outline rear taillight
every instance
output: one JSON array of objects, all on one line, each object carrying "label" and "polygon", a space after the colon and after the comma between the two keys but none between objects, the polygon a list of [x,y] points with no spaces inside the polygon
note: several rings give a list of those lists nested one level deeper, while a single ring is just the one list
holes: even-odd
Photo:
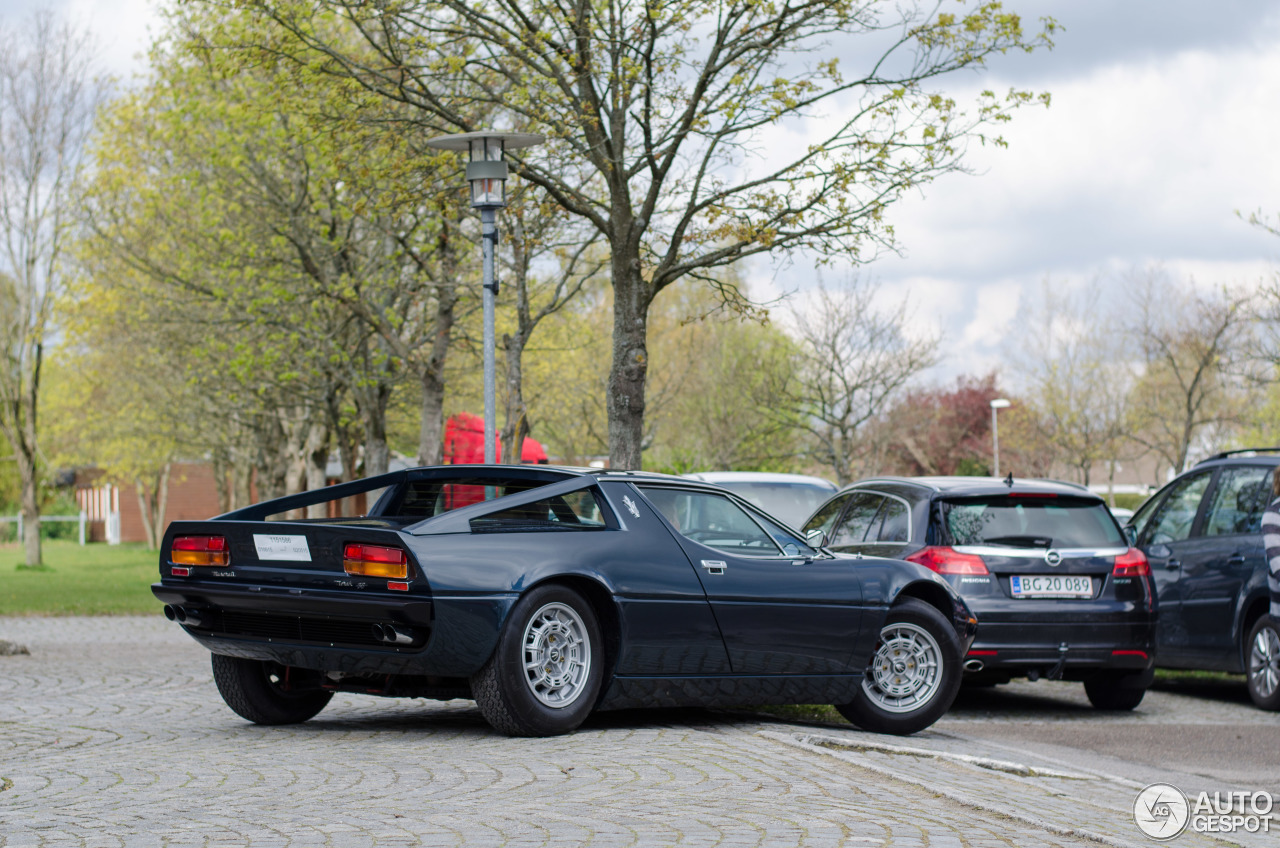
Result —
[{"label": "rear taillight", "polygon": [[1126,577],[1149,576],[1151,572],[1147,558],[1141,551],[1135,548],[1129,548],[1125,553],[1116,557],[1113,569],[1113,576]]},{"label": "rear taillight", "polygon": [[229,548],[225,536],[181,536],[174,538],[171,548],[170,562],[179,565],[227,567],[230,563]]},{"label": "rear taillight", "polygon": [[352,543],[344,545],[344,569],[348,574],[393,579],[404,579],[408,577],[408,560],[406,552],[400,548]]},{"label": "rear taillight", "polygon": [[982,558],[977,555],[961,553],[950,547],[944,546],[930,546],[905,557],[906,560],[920,564],[941,574],[985,575],[989,572]]}]

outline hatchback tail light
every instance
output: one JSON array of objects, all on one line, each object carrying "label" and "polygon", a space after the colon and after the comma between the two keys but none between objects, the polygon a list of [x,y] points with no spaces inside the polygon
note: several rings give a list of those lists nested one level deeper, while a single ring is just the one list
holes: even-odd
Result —
[{"label": "hatchback tail light", "polygon": [[989,572],[982,558],[978,555],[961,553],[948,546],[928,546],[904,558],[942,574],[985,575]]},{"label": "hatchback tail light", "polygon": [[170,555],[170,563],[180,565],[227,567],[230,563],[229,547],[226,538],[222,536],[180,536],[173,539]]},{"label": "hatchback tail light", "polygon": [[1146,557],[1140,550],[1131,547],[1124,553],[1115,558],[1113,570],[1113,576],[1120,577],[1130,577],[1147,576],[1151,574],[1149,563]]},{"label": "hatchback tail light", "polygon": [[402,580],[408,578],[408,559],[405,551],[395,547],[349,543],[344,546],[344,569],[347,574]]}]

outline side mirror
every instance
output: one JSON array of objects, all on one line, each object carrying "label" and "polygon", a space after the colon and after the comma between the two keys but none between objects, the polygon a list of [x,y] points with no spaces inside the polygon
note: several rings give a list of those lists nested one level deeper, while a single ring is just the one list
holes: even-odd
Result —
[{"label": "side mirror", "polygon": [[829,541],[825,532],[819,528],[806,532],[806,541],[811,547],[818,548],[826,547]]},{"label": "side mirror", "polygon": [[1136,546],[1137,538],[1137,528],[1131,524],[1125,526],[1123,529],[1124,534],[1130,546]]}]

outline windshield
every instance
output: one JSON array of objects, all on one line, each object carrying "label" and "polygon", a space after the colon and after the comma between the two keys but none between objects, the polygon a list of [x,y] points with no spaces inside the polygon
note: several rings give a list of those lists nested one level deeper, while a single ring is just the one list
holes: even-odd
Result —
[{"label": "windshield", "polygon": [[716,483],[735,493],[790,526],[798,527],[836,490],[814,484],[777,482],[733,482]]},{"label": "windshield", "polygon": [[1128,545],[1102,502],[1068,497],[1029,497],[1005,496],[945,501],[941,505],[944,524],[953,546],[988,545],[1037,548],[1106,547]]}]

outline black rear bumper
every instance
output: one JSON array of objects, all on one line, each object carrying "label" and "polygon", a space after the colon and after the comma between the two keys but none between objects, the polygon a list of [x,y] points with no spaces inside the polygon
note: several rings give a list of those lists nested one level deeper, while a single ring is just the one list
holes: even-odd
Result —
[{"label": "black rear bumper", "polygon": [[[399,598],[338,591],[244,585],[231,586],[194,583],[153,583],[152,593],[167,606],[183,610],[179,622],[187,633],[215,654],[270,660],[297,667],[364,673],[408,673],[420,671],[418,661],[432,633],[433,607],[431,600],[410,596]],[[374,625],[394,624],[412,639],[404,644],[387,643],[377,636]]]},{"label": "black rear bumper", "polygon": [[1155,615],[1144,612],[1132,612],[1121,615],[1081,615],[1079,619],[1056,616],[1050,620],[1037,616],[985,615],[979,610],[978,635],[966,654],[966,672],[971,676],[1015,677],[1038,676],[1080,679],[1098,671],[1109,670],[1143,671],[1153,668],[1155,661]]}]

